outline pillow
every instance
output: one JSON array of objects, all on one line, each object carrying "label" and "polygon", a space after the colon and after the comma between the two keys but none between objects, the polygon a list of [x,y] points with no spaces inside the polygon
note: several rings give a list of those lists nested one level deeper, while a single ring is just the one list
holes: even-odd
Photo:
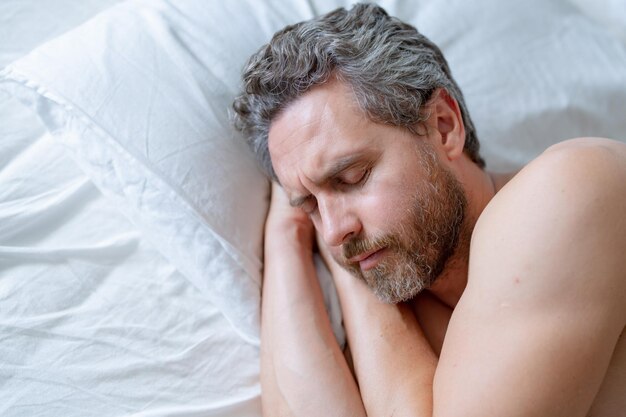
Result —
[{"label": "pillow", "polygon": [[500,171],[516,168],[527,163],[552,144],[570,138],[585,136],[603,136],[622,140],[626,140],[626,119],[621,114],[626,98],[626,45],[612,32],[567,1],[549,1],[501,2],[497,0],[480,0],[479,6],[458,0],[454,0],[445,8],[432,3],[421,9],[414,23],[444,49],[454,75],[466,97],[467,104],[475,122],[482,150],[489,169]]},{"label": "pillow", "polygon": [[[1,71],[2,88],[31,105],[57,139],[66,145],[80,166],[106,195],[110,196],[153,243],[158,250],[199,287],[246,339],[258,344],[262,232],[269,188],[242,139],[229,127],[228,108],[239,87],[241,69],[247,57],[281,27],[342,6],[349,8],[353,1],[326,0],[207,2],[199,0],[131,0],[113,7],[82,26],[50,42]],[[503,170],[521,166],[551,144],[570,137],[589,135],[625,138],[626,120],[619,112],[626,100],[626,46],[612,33],[565,0],[548,2],[537,0],[513,3],[496,0],[415,2],[390,0],[379,2],[389,12],[413,24],[442,48],[463,91],[482,144],[483,153],[490,169]]]},{"label": "pillow", "polygon": [[243,60],[276,30],[293,20],[308,18],[301,4],[260,3],[255,1],[221,2],[152,0],[123,2],[107,10],[85,24],[46,44],[2,71],[3,88],[33,107],[55,138],[65,144],[79,165],[105,194],[116,201],[119,207],[167,259],[215,304],[245,339],[257,344],[259,336],[262,233],[268,202],[268,181],[261,175],[244,141],[229,127],[228,108],[238,88]]}]

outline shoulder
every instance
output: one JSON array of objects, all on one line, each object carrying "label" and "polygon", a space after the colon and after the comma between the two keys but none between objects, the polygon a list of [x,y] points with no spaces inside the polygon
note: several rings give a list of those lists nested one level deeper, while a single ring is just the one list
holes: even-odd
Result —
[{"label": "shoulder", "polygon": [[533,222],[557,216],[561,219],[581,220],[581,216],[604,214],[603,219],[614,217],[624,217],[626,206],[626,144],[613,140],[598,138],[578,138],[559,143],[549,148],[521,170],[497,193],[482,213],[476,226],[476,234],[481,235],[485,232],[493,232],[493,222],[498,228],[506,225],[515,227],[514,221]]},{"label": "shoulder", "polygon": [[609,196],[612,192],[615,199],[624,198],[626,189],[626,143],[602,138],[577,138],[558,143],[549,148],[523,168],[495,197],[484,214],[488,215],[507,204],[524,200],[530,202],[540,195],[550,198],[545,202],[560,203],[568,203],[570,198],[588,198],[592,195],[604,195]]},{"label": "shoulder", "polygon": [[549,149],[524,168],[496,194],[479,219],[472,237],[467,286],[450,319],[436,373],[434,387],[435,397],[455,397],[453,402],[435,402],[435,415],[485,415],[485,403],[493,415],[582,415],[587,412],[604,378],[617,342],[626,322],[626,257],[623,252],[626,247],[626,151],[624,146],[612,141],[580,139],[563,143]]},{"label": "shoulder", "polygon": [[[626,173],[626,143],[604,138],[589,138],[585,137],[567,140],[556,144],[550,147],[530,164],[528,166],[528,176],[536,171],[537,174],[548,173],[554,171],[563,179],[579,180],[580,185],[590,185],[592,189],[600,191],[610,189],[615,186],[623,188],[626,184],[624,180]],[[605,184],[600,184],[599,181],[609,181]]]},{"label": "shoulder", "polygon": [[515,293],[523,297],[525,292],[534,305],[557,300],[599,301],[613,298],[618,303],[626,294],[626,258],[622,255],[626,244],[626,145],[612,140],[596,138],[581,138],[563,142],[551,147],[521,170],[493,199],[480,216],[472,237],[469,285],[485,286],[496,298],[510,294],[513,287],[517,287]]}]

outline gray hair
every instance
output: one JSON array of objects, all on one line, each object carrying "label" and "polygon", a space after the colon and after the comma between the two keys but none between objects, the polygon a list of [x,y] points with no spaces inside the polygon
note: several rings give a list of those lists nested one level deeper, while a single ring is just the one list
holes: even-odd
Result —
[{"label": "gray hair", "polygon": [[416,128],[428,118],[421,109],[437,88],[443,88],[459,105],[466,133],[464,152],[483,169],[485,164],[479,153],[479,143],[460,89],[452,77],[448,64],[439,48],[410,25],[390,16],[381,7],[371,4],[356,4],[350,11],[340,8],[320,17],[288,26],[275,34],[272,39],[250,58],[243,71],[243,91],[234,101],[233,124],[246,138],[263,169],[273,180],[277,178],[271,162],[268,145],[268,135],[271,122],[291,103],[314,86],[325,83],[332,75],[351,86],[358,105],[372,121],[405,128],[418,135]]}]

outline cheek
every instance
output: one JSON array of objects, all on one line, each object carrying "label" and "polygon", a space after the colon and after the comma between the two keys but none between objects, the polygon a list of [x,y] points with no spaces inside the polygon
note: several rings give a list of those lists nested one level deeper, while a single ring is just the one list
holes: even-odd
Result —
[{"label": "cheek", "polygon": [[404,184],[398,182],[394,183],[389,182],[385,184],[380,184],[365,195],[362,199],[361,219],[365,230],[365,235],[378,235],[382,233],[387,233],[392,229],[396,228],[398,224],[405,222],[407,217],[410,213],[413,191],[404,181]]}]

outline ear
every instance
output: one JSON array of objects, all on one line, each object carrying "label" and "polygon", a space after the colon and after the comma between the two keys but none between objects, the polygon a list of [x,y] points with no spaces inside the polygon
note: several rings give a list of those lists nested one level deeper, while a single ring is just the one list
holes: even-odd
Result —
[{"label": "ear", "polygon": [[439,88],[434,92],[429,104],[431,121],[430,126],[436,129],[438,145],[450,160],[458,159],[463,153],[465,138],[465,131],[460,109],[456,100],[450,96],[445,89]]}]

